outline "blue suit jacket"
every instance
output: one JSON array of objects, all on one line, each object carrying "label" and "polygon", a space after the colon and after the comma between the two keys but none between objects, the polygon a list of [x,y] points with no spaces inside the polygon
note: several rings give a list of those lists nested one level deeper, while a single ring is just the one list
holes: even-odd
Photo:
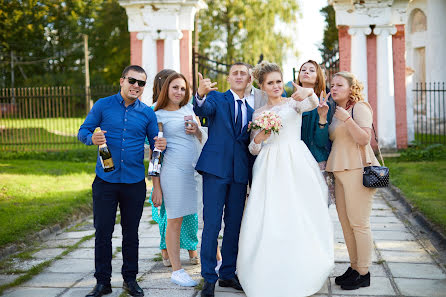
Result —
[{"label": "blue suit jacket", "polygon": [[[250,176],[252,167],[249,162],[250,154],[248,150],[248,146],[250,141],[250,134],[247,130],[248,125],[244,126],[241,133],[237,136],[234,127],[235,109],[234,98],[230,90],[224,93],[213,91],[208,94],[205,101],[200,108],[194,99],[194,110],[197,116],[204,116],[208,118],[208,139],[202,151],[196,166],[196,170],[201,173],[208,173],[226,179],[233,179],[235,182],[247,184]],[[254,109],[247,104],[247,124],[251,120]]]}]

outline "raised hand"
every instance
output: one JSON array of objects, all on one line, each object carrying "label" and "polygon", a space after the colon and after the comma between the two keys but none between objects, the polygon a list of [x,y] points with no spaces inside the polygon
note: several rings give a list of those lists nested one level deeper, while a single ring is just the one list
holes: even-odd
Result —
[{"label": "raised hand", "polygon": [[302,101],[306,98],[312,95],[313,91],[313,89],[309,88],[304,88],[298,85],[294,82],[292,82],[293,85],[295,89],[295,92],[290,97],[297,101]]},{"label": "raised hand", "polygon": [[329,108],[328,103],[327,105],[328,98],[329,100],[330,93],[326,94],[324,98],[324,91],[322,91],[319,98],[319,104],[317,108],[317,111],[319,115],[319,123],[324,124],[325,124],[327,120],[327,116]]},{"label": "raised hand", "polygon": [[202,74],[198,72],[199,82],[199,86],[197,92],[200,97],[202,97],[209,93],[211,91],[218,90],[218,88],[217,87],[213,87],[218,83],[216,82],[210,82],[212,81],[208,78],[203,78]]}]

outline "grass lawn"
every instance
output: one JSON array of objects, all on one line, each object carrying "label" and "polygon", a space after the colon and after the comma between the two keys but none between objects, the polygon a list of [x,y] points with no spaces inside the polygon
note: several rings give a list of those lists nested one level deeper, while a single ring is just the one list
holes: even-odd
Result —
[{"label": "grass lawn", "polygon": [[54,161],[34,160],[0,159],[0,227],[0,247],[4,246],[9,243],[24,240],[28,234],[38,231],[48,226],[65,221],[72,214],[91,207],[91,184],[94,177],[95,162]]},{"label": "grass lawn", "polygon": [[80,126],[83,122],[85,118],[53,118],[31,119],[10,119],[6,118],[0,120],[0,145],[3,150],[25,150],[29,151],[42,150],[54,150],[80,148],[84,145],[77,140],[77,133]]},{"label": "grass lawn", "polygon": [[[66,221],[71,215],[84,210],[91,212],[91,185],[95,175],[96,155],[96,147],[85,147],[83,149],[60,152],[0,152],[0,248],[10,243],[24,241],[27,235],[32,234],[54,224]],[[150,180],[147,184],[149,190],[153,187]],[[144,161],[146,168],[148,167],[148,162]]]},{"label": "grass lawn", "polygon": [[396,159],[387,159],[386,164],[390,169],[390,176],[392,184],[401,189],[407,199],[431,221],[442,228],[443,232],[446,232],[446,160],[430,161],[399,161]]},{"label": "grass lawn", "polygon": [[73,136],[77,135],[78,129],[85,119],[85,117],[76,117],[74,118],[52,118],[30,119],[14,119],[4,118],[0,120],[0,127],[3,127],[7,129],[14,128],[18,129],[31,128],[42,128],[55,133],[63,135],[69,135]]},{"label": "grass lawn", "polygon": [[416,133],[415,136],[415,140],[420,143],[429,144],[439,143],[446,144],[446,135],[432,134],[428,134]]}]

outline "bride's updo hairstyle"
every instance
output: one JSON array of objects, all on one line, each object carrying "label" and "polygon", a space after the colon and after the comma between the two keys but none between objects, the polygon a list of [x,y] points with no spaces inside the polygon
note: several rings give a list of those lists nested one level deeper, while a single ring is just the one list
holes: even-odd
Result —
[{"label": "bride's updo hairstyle", "polygon": [[267,74],[274,72],[279,72],[283,80],[283,75],[281,70],[279,66],[278,65],[274,63],[270,63],[266,61],[262,61],[261,63],[257,64],[254,68],[253,76],[257,81],[259,85],[263,85],[265,79]]}]

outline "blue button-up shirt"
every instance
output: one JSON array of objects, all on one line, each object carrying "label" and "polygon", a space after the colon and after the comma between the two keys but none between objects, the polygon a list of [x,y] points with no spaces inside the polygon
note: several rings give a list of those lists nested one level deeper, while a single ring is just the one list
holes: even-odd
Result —
[{"label": "blue button-up shirt", "polygon": [[99,127],[103,130],[107,131],[105,134],[107,144],[111,152],[115,170],[108,172],[104,172],[98,155],[96,167],[96,172],[97,176],[106,181],[112,183],[137,183],[144,179],[145,175],[145,169],[143,161],[144,155],[144,142],[147,136],[152,150],[154,146],[154,138],[158,133],[158,129],[156,116],[153,110],[139,100],[126,107],[125,102],[120,93],[117,94],[109,97],[99,99],[94,105],[81,126],[78,133],[78,139],[87,145],[92,145],[92,135],[95,129]]}]

